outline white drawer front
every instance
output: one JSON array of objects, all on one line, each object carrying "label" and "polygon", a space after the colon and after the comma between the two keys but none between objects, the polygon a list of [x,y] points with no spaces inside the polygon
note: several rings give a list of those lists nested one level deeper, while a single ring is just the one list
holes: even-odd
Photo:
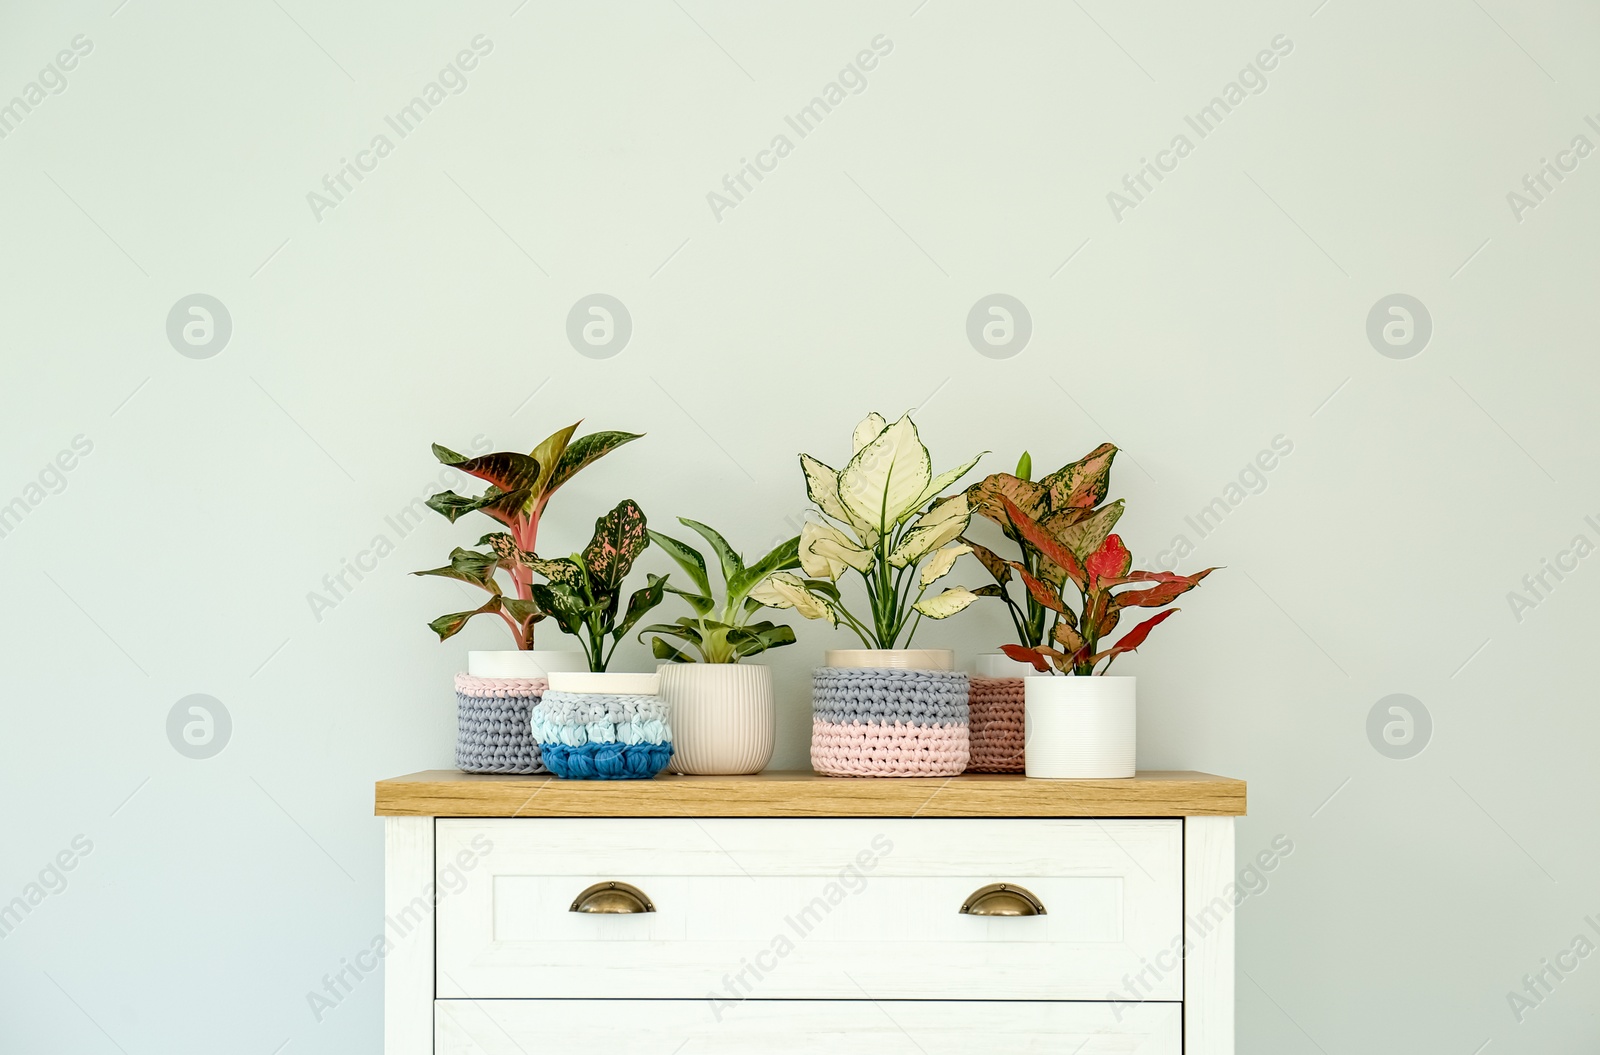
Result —
[{"label": "white drawer front", "polygon": [[[1140,995],[1153,1000],[1181,1000],[1181,968],[1150,972],[1146,960],[1175,945],[1181,928],[1182,830],[1179,820],[565,819],[438,820],[437,996],[494,998],[599,998],[1104,1000],[1145,969]],[[1045,903],[1045,916],[1001,918],[962,915],[957,910],[974,890],[997,881],[1021,884]],[[649,895],[657,911],[635,915],[589,915],[568,910],[583,888],[609,879],[630,883]]]},{"label": "white drawer front", "polygon": [[724,1007],[705,1001],[442,1001],[436,1003],[436,1052],[440,1055],[664,1055],[679,1051],[690,1055],[1009,1055],[1181,1055],[1181,1005],[1165,1003],[1113,1006],[1104,1003],[789,1001],[750,1001]]}]

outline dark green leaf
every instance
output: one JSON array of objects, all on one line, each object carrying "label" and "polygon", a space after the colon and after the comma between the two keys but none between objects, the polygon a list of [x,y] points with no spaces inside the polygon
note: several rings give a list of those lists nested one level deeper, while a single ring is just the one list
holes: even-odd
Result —
[{"label": "dark green leaf", "polygon": [[444,516],[453,523],[461,516],[479,509],[499,496],[499,492],[495,490],[492,494],[475,498],[471,498],[457,494],[453,491],[445,491],[433,495],[426,502],[427,506]]},{"label": "dark green leaf", "polygon": [[458,547],[451,552],[451,562],[448,566],[411,573],[420,576],[439,576],[466,582],[499,594],[499,587],[492,576],[499,563],[499,559],[494,553],[486,554]]},{"label": "dark green leaf", "polygon": [[706,525],[680,516],[679,522],[697,532],[709,542],[719,559],[724,581],[730,585],[744,568],[743,561],[727,542],[722,535]]},{"label": "dark green leaf", "polygon": [[488,599],[484,605],[477,609],[470,611],[454,613],[439,617],[427,625],[438,635],[441,641],[448,639],[460,631],[475,615],[491,613],[500,611],[503,599],[497,594]]},{"label": "dark green leaf", "polygon": [[703,556],[697,551],[683,542],[650,529],[648,534],[652,542],[667,553],[687,573],[702,595],[710,596],[711,589]]},{"label": "dark green leaf", "polygon": [[972,591],[976,596],[985,597],[1005,597],[1005,592],[1003,587],[998,584],[988,584]]},{"label": "dark green leaf", "polygon": [[749,625],[731,632],[729,638],[734,645],[737,654],[741,658],[758,654],[769,649],[795,643],[796,639],[793,628],[766,621],[761,623]]},{"label": "dark green leaf", "polygon": [[708,615],[712,610],[715,604],[710,597],[682,590],[672,586],[668,585],[666,590],[685,599],[697,615]]},{"label": "dark green leaf", "polygon": [[581,469],[618,447],[643,435],[616,431],[594,433],[581,437],[566,447],[544,489],[544,496],[551,494]]},{"label": "dark green leaf", "polygon": [[583,625],[583,618],[586,606],[576,593],[566,586],[535,583],[531,587],[534,602],[543,612],[552,617],[563,632],[577,637]]},{"label": "dark green leaf", "polygon": [[773,572],[793,569],[800,566],[798,552],[799,536],[795,536],[781,544],[748,568],[740,572],[728,582],[729,600],[736,602]]},{"label": "dark green leaf", "polygon": [[502,599],[502,607],[512,618],[525,627],[543,619],[545,615],[532,600],[506,597]]},{"label": "dark green leaf", "polygon": [[613,640],[618,641],[650,610],[662,602],[667,577],[650,576],[650,585],[637,591],[630,597],[625,616],[612,633]]},{"label": "dark green leaf", "polygon": [[660,637],[651,638],[651,645],[652,655],[659,660],[684,663],[695,661],[691,656],[673,646]]}]

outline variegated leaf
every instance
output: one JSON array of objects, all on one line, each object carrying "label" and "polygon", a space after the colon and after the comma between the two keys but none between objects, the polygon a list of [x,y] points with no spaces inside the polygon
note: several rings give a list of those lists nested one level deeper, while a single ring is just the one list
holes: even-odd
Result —
[{"label": "variegated leaf", "polygon": [[954,540],[966,529],[971,519],[966,494],[962,492],[938,501],[905,532],[899,544],[890,554],[890,565],[897,568],[913,564],[924,556]]},{"label": "variegated leaf", "polygon": [[956,560],[962,555],[973,552],[973,547],[965,544],[955,544],[946,546],[938,550],[922,569],[919,579],[919,588],[925,588],[945,575],[952,569]]},{"label": "variegated leaf", "polygon": [[839,498],[854,521],[871,526],[880,533],[885,533],[902,519],[903,515],[918,508],[917,502],[932,478],[931,460],[908,414],[887,427],[871,442],[856,452],[839,476]]},{"label": "variegated leaf", "polygon": [[925,616],[932,619],[944,619],[963,610],[978,599],[975,594],[963,587],[953,587],[932,598],[926,598],[912,606]]}]

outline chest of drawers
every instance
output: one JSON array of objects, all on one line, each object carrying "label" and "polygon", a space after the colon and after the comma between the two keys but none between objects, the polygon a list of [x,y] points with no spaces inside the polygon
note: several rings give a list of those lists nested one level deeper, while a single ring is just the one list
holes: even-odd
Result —
[{"label": "chest of drawers", "polygon": [[1233,816],[1244,813],[1244,783],[1197,773],[1148,773],[1127,781],[1032,781],[1016,776],[855,780],[776,772],[749,777],[670,777],[611,783],[434,772],[379,783],[376,810],[386,818],[385,1055],[491,1055],[684,1052],[1004,1053],[1047,1052],[1230,1055],[1233,1050]]}]

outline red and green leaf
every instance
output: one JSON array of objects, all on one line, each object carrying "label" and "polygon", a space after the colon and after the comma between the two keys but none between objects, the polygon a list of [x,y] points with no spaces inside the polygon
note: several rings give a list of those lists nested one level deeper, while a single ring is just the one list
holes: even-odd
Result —
[{"label": "red and green leaf", "polygon": [[1061,468],[1045,477],[1041,482],[1048,491],[1050,508],[1057,510],[1073,507],[1089,509],[1100,504],[1108,493],[1110,472],[1117,448],[1109,443],[1103,443],[1084,457]]},{"label": "red and green leaf", "polygon": [[973,553],[1001,587],[1009,581],[1011,576],[1010,563],[989,549],[962,535],[960,541],[972,548]]},{"label": "red and green leaf", "polygon": [[1038,551],[1045,559],[1054,563],[1066,572],[1081,589],[1087,585],[1088,577],[1083,564],[1066,546],[1051,536],[1034,520],[1008,499],[1002,499],[1006,511],[1024,541]]},{"label": "red and green leaf", "polygon": [[1059,613],[1064,613],[1068,611],[1058,591],[1049,584],[1036,577],[1019,562],[1008,562],[1009,566],[1016,571],[1035,601],[1043,607]]},{"label": "red and green leaf", "polygon": [[1047,489],[1040,483],[1032,482],[1010,474],[1001,473],[991,475],[968,488],[967,494],[970,510],[997,523],[1009,538],[1017,539],[1018,535],[1005,508],[1005,503],[1009,501],[1023,510],[1025,514],[1036,519],[1047,514]]},{"label": "red and green leaf", "polygon": [[546,484],[541,498],[545,500],[576,473],[613,450],[643,435],[617,431],[603,431],[581,437],[565,448]]},{"label": "red and green leaf", "polygon": [[489,598],[482,606],[474,610],[448,614],[432,621],[428,625],[439,637],[440,641],[446,640],[460,631],[473,617],[482,614],[501,612],[504,599],[497,593]]}]

